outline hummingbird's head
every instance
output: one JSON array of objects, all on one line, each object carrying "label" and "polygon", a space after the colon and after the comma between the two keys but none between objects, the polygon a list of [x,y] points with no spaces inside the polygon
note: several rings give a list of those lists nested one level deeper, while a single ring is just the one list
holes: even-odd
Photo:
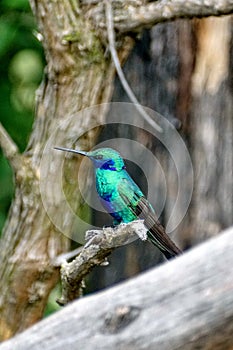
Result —
[{"label": "hummingbird's head", "polygon": [[112,170],[119,171],[126,168],[123,160],[121,156],[118,152],[113,149],[109,148],[102,148],[89,152],[88,151],[88,156],[93,162],[95,167],[108,170]]},{"label": "hummingbird's head", "polygon": [[56,149],[86,156],[91,159],[95,167],[95,168],[99,168],[107,170],[118,171],[125,169],[125,165],[123,160],[121,156],[118,152],[113,149],[109,148],[100,148],[93,151],[87,152],[70,149],[61,147],[53,147]]}]

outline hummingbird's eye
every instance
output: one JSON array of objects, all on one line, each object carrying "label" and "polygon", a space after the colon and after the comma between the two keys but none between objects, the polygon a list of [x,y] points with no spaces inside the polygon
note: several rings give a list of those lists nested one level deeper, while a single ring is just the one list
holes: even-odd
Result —
[{"label": "hummingbird's eye", "polygon": [[103,159],[103,155],[96,155],[94,158],[98,160],[99,160]]}]

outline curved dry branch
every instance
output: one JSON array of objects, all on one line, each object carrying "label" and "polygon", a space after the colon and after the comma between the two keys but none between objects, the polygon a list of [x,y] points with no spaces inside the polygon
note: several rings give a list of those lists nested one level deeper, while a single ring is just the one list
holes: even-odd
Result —
[{"label": "curved dry branch", "polygon": [[105,0],[106,14],[107,31],[108,35],[109,47],[114,64],[119,78],[123,87],[131,102],[134,103],[136,108],[140,114],[143,118],[145,120],[156,130],[159,132],[163,132],[162,128],[148,115],[139,102],[127,81],[121,67],[121,65],[117,54],[115,42],[115,38],[113,20],[112,9],[112,5],[110,0]]}]

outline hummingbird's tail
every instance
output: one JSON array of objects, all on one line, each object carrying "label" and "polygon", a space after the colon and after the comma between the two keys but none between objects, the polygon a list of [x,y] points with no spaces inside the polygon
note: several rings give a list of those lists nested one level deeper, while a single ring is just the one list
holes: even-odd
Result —
[{"label": "hummingbird's tail", "polygon": [[155,214],[152,211],[150,207],[149,203],[145,198],[141,198],[138,204],[138,208],[139,208],[141,212],[140,215],[143,214],[144,222],[144,224],[148,229],[147,235],[149,240],[156,246],[157,246],[167,259],[170,259],[181,254],[182,254],[182,252],[175,244],[170,238],[167,234],[164,228],[156,218]]},{"label": "hummingbird's tail", "polygon": [[183,253],[182,252],[169,237],[165,231],[164,227],[158,222],[160,221],[154,221],[152,226],[148,224],[148,219],[150,218],[146,218],[144,222],[145,226],[149,228],[149,230],[147,234],[149,240],[156,246],[157,246],[167,259],[171,259]]},{"label": "hummingbird's tail", "polygon": [[170,238],[167,234],[164,228],[157,219],[153,208],[146,198],[139,193],[134,190],[134,200],[137,200],[137,204],[135,206],[129,196],[128,197],[123,189],[123,187],[121,183],[122,188],[118,188],[119,193],[125,204],[129,208],[130,208],[137,218],[144,220],[144,226],[148,229],[147,236],[150,241],[164,254],[167,259],[169,259],[181,254],[182,252],[175,244]]},{"label": "hummingbird's tail", "polygon": [[173,258],[179,254],[180,254],[182,253],[174,254],[175,253],[171,254],[171,253],[167,251],[163,251],[164,256],[168,259],[168,260]]}]

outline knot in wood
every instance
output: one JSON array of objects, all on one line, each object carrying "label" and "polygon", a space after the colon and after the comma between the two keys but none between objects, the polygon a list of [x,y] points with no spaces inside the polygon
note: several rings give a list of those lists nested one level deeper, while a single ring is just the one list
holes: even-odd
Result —
[{"label": "knot in wood", "polygon": [[123,330],[124,329],[138,317],[140,313],[140,308],[135,306],[121,305],[123,306],[120,306],[116,307],[114,311],[107,314],[104,321],[104,325],[103,330],[102,328],[103,333],[110,333],[112,334],[117,333]]}]

